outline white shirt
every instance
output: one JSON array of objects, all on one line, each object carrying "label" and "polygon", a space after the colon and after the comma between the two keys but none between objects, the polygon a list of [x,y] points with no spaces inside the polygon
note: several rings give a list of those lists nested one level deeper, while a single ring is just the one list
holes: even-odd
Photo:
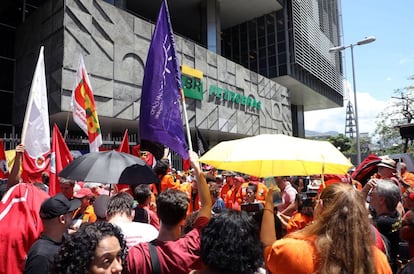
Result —
[{"label": "white shirt", "polygon": [[137,222],[113,222],[114,225],[118,226],[121,230],[123,234],[128,248],[129,248],[139,243],[144,242],[149,242],[157,238],[159,233],[157,229],[153,226],[149,224]]},{"label": "white shirt", "polygon": [[295,188],[294,189],[288,181],[287,184],[285,188],[283,189],[282,194],[282,205],[281,203],[278,207],[278,211],[280,212],[287,208],[290,204],[295,202],[297,192]]}]

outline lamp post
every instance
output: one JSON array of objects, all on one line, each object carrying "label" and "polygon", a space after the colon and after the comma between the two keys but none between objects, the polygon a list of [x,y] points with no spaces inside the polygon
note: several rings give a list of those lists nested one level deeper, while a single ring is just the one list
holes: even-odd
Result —
[{"label": "lamp post", "polygon": [[336,52],[337,52],[345,50],[346,48],[350,48],[351,50],[352,71],[353,79],[354,101],[355,116],[356,138],[357,161],[357,165],[361,163],[361,152],[360,143],[359,124],[358,115],[357,100],[357,96],[356,85],[355,76],[354,59],[353,50],[354,46],[358,46],[363,45],[374,42],[377,39],[373,36],[369,36],[364,39],[357,42],[353,44],[351,44],[347,46],[343,46],[333,47],[329,49],[329,53]]}]

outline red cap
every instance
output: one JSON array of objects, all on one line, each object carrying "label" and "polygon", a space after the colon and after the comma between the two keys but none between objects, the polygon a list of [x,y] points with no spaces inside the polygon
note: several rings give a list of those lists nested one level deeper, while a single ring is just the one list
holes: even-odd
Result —
[{"label": "red cap", "polygon": [[82,188],[74,194],[75,199],[76,198],[93,197],[94,195],[92,191],[90,190],[92,189],[86,188]]},{"label": "red cap", "polygon": [[235,175],[234,180],[236,180],[241,183],[244,183],[245,181],[243,177],[240,176],[236,176]]}]

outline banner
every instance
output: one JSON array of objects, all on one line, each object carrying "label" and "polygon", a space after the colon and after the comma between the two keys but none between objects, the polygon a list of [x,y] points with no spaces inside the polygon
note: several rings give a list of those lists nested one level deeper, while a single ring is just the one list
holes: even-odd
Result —
[{"label": "banner", "polygon": [[180,155],[184,159],[188,159],[188,150],[185,138],[180,109],[180,101],[182,97],[181,75],[178,63],[174,39],[166,1],[163,1],[161,7],[147,57],[142,88],[140,111],[140,138],[148,141],[160,143],[170,148]]},{"label": "banner", "polygon": [[48,102],[47,95],[43,47],[42,45],[40,52],[30,90],[22,131],[22,143],[25,147],[25,150],[23,154],[23,171],[21,177],[25,182],[42,182],[42,173],[49,171],[50,157],[49,159],[50,147],[50,134],[49,121]]},{"label": "banner", "polygon": [[[128,129],[125,129],[125,131],[122,142],[119,148],[118,149],[119,152],[121,152],[125,153],[130,154],[129,141],[128,133]],[[117,184],[117,189],[119,193],[119,191],[130,190],[129,185],[125,184]]]},{"label": "banner", "polygon": [[76,124],[88,135],[90,150],[90,152],[98,152],[99,148],[102,144],[102,136],[95,104],[94,97],[92,89],[84,63],[82,55],[80,57],[79,65],[76,76],[76,86],[72,94],[72,98],[71,105],[73,112],[73,118]]},{"label": "banner", "polygon": [[194,151],[200,156],[204,154],[208,149],[209,148],[208,144],[198,127],[196,127],[195,136],[195,142],[193,142],[195,145]]},{"label": "banner", "polygon": [[50,167],[49,190],[49,195],[53,196],[61,191],[60,188],[60,182],[57,174],[59,174],[62,169],[66,167],[73,159],[72,155],[64,140],[60,131],[56,124],[54,124],[52,136],[52,141],[51,162]]},{"label": "banner", "polygon": [[129,140],[128,133],[128,129],[125,129],[125,131],[122,142],[119,148],[118,149],[119,152],[123,152],[128,154],[132,154],[130,153]]}]

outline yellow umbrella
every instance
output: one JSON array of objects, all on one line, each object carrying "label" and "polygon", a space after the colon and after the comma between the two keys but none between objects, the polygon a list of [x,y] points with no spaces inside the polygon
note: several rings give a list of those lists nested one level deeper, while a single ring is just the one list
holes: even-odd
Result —
[{"label": "yellow umbrella", "polygon": [[320,141],[310,140],[278,134],[265,134],[257,136],[222,142],[216,145],[200,158],[200,162],[208,164],[222,170],[230,170],[240,172],[258,177],[281,176],[286,176],[295,175],[299,176],[321,174],[345,174],[352,165],[350,161],[336,148],[330,143],[326,141]]}]

